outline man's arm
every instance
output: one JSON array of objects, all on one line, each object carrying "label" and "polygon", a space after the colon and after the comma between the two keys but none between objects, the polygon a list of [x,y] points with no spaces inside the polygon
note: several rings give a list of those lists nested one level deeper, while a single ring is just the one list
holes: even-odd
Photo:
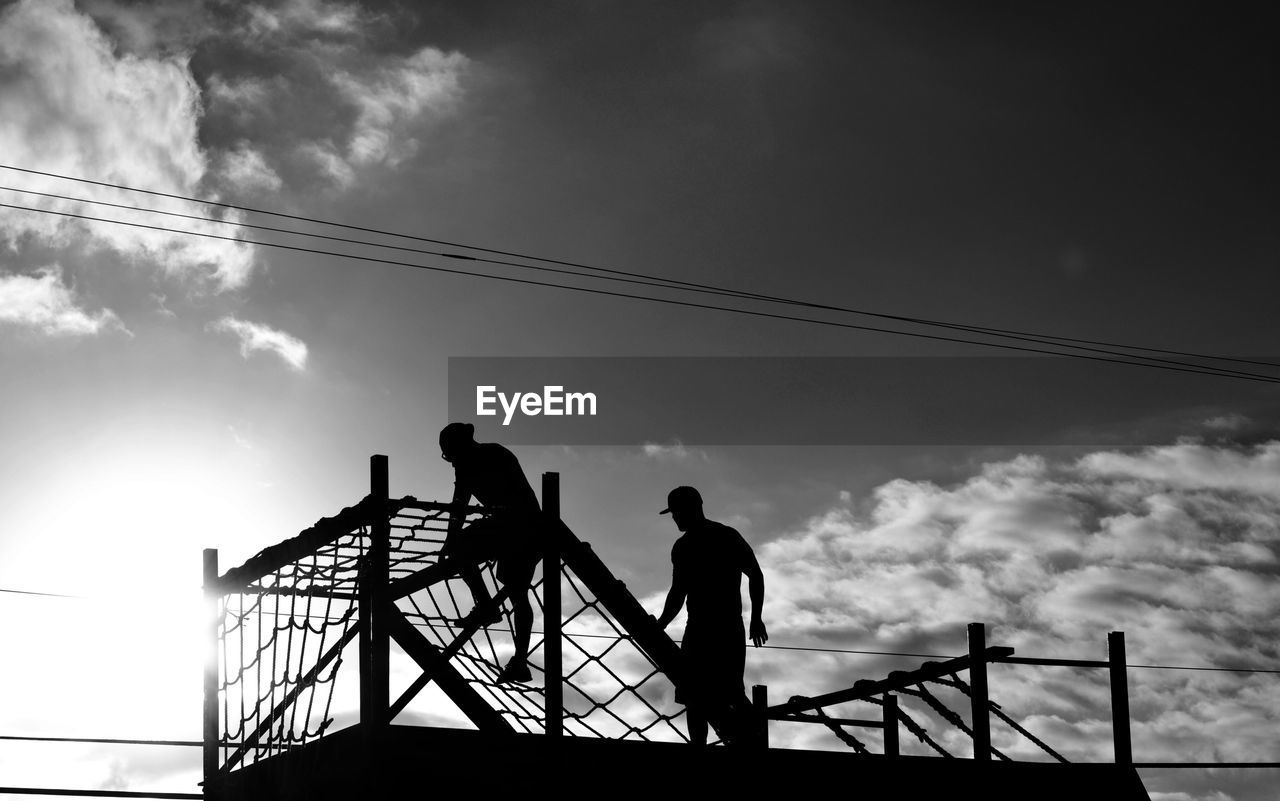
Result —
[{"label": "man's arm", "polygon": [[749,629],[749,636],[753,644],[757,647],[768,641],[767,631],[761,618],[764,599],[764,577],[755,555],[749,544],[743,539],[744,552],[744,571],[747,575],[749,594],[751,605],[751,615]]},{"label": "man's arm", "polygon": [[672,584],[666,598],[663,610],[657,621],[660,627],[664,628],[671,623],[684,605],[687,594],[687,587],[682,571],[677,563],[673,551],[673,563]]},{"label": "man's arm", "polygon": [[457,534],[461,531],[466,519],[466,513],[465,508],[473,494],[470,487],[460,480],[455,480],[454,491],[450,504],[449,519],[445,541],[441,549],[441,556],[446,555]]}]

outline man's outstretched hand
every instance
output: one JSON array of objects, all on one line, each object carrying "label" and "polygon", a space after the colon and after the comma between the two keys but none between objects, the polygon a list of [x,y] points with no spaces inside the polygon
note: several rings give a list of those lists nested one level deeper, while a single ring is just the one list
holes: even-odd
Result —
[{"label": "man's outstretched hand", "polygon": [[760,646],[768,641],[768,635],[762,619],[753,617],[750,622],[750,628],[749,633],[751,641],[756,648]]}]

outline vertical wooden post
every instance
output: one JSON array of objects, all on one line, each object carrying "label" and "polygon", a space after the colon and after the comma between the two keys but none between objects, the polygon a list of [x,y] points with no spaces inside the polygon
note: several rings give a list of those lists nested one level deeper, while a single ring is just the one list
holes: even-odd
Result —
[{"label": "vertical wooden post", "polygon": [[370,459],[370,497],[373,501],[373,511],[370,523],[370,542],[361,574],[358,595],[360,631],[360,718],[363,754],[358,770],[362,778],[362,792],[369,797],[377,797],[379,784],[378,763],[386,727],[389,723],[389,632],[386,608],[388,603],[390,522],[388,513],[389,501],[389,475],[388,460],[385,455],[373,455]]},{"label": "vertical wooden post", "polygon": [[386,615],[390,526],[387,510],[389,495],[388,459],[383,455],[373,455],[370,461],[370,495],[374,500],[374,515],[370,529],[371,539],[359,591],[360,639],[360,721],[365,726],[379,729],[390,721],[386,719],[389,706],[389,636],[385,621]]},{"label": "vertical wooden post", "polygon": [[219,571],[217,549],[203,549],[203,589],[205,612],[207,616],[207,634],[203,689],[203,716],[202,739],[203,767],[203,794],[205,799],[211,801],[217,797],[216,781],[219,764],[219,747],[220,731],[218,705],[219,677],[218,654],[220,621],[218,611],[221,594],[218,588]]},{"label": "vertical wooden post", "polygon": [[1108,655],[1113,727],[1115,763],[1127,765],[1132,764],[1132,752],[1127,681],[1127,665],[1124,636],[1123,632],[1109,632],[1108,637]]},{"label": "vertical wooden post", "polygon": [[769,745],[768,691],[767,685],[753,685],[751,698],[755,721],[755,734],[753,746],[762,749],[767,749]]},{"label": "vertical wooden post", "polygon": [[545,520],[543,566],[543,628],[545,715],[545,734],[558,739],[563,732],[562,604],[561,585],[561,562],[559,522],[561,518],[560,503],[560,475],[556,472],[544,472],[542,478],[542,509]]},{"label": "vertical wooden post", "polygon": [[883,732],[884,752],[885,756],[894,757],[899,756],[900,752],[898,720],[898,702],[895,695],[886,693],[883,697],[882,709],[883,719]]},{"label": "vertical wooden post", "polygon": [[969,623],[968,628],[968,643],[969,655],[971,716],[973,735],[973,756],[976,761],[990,761],[991,751],[989,716],[989,694],[987,676],[985,626],[981,623]]}]

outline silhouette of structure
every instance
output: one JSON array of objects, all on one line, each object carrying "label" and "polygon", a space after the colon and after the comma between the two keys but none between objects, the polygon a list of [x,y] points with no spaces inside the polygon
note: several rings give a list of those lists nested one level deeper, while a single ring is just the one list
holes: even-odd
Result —
[{"label": "silhouette of structure", "polygon": [[[887,791],[907,796],[961,792],[988,799],[1147,798],[1130,756],[1123,635],[1111,634],[1109,661],[1021,659],[1009,648],[986,646],[983,625],[970,624],[969,654],[830,692],[769,706],[766,687],[709,704],[705,711],[722,747],[691,748],[671,693],[686,680],[682,652],[597,556],[560,519],[557,474],[544,473],[542,506],[550,532],[543,541],[542,576],[528,588],[533,608],[542,609],[542,635],[528,650],[541,682],[499,683],[502,660],[515,651],[513,628],[459,615],[460,576],[441,580],[438,566],[452,504],[389,497],[386,457],[371,459],[371,493],[360,502],[220,574],[214,549],[204,552],[205,589],[210,603],[208,636],[215,655],[205,666],[204,797],[221,800],[379,798],[430,792],[567,792],[576,787],[630,798],[669,794],[678,775],[681,791],[777,792]],[[988,698],[986,669],[996,662],[1108,669],[1112,687],[1116,761],[1103,764],[1071,764]],[[818,724],[829,729],[851,750],[840,752],[769,748],[770,722]],[[1016,762],[991,746],[992,715],[1044,751],[1053,762]],[[429,687],[454,706],[470,730],[426,725],[409,705]],[[955,758],[945,744],[956,740],[932,734],[898,699],[910,698],[930,721],[952,727],[972,741],[972,758]],[[900,727],[945,758],[902,754]],[[335,696],[358,692],[358,718],[332,714]],[[856,703],[879,708],[873,719],[843,718],[841,709]],[[499,603],[507,599],[488,564],[481,573]],[[413,668],[392,692],[392,659]],[[871,729],[870,747],[848,730]],[[481,519],[487,510],[470,506],[467,519]],[[968,716],[947,706],[963,698]]]}]

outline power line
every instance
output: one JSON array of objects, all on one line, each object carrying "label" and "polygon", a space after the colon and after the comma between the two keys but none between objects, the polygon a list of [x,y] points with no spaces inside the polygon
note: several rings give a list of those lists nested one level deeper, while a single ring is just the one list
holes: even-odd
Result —
[{"label": "power line", "polygon": [[[954,655],[908,652],[888,652],[884,651],[767,644],[758,647],[769,650],[781,650],[858,655],[892,656],[947,660],[958,658]],[[1247,674],[1280,674],[1280,669],[1146,664],[1128,664],[1127,668],[1223,672]],[[39,592],[4,588],[0,588],[0,593],[92,600],[86,596]],[[322,615],[302,614],[293,614],[289,616],[339,623],[342,619]],[[603,639],[617,639],[616,635],[605,635],[571,632],[565,632],[566,636]],[[234,614],[247,614],[262,613],[257,611],[229,610]],[[419,627],[428,626],[424,623],[413,623]],[[533,631],[534,634],[545,634],[541,631]],[[484,629],[493,628],[485,625]],[[678,644],[680,640],[672,640]]]},{"label": "power line", "polygon": [[0,741],[56,742],[61,743],[108,744],[131,745],[162,746],[197,747],[203,745],[202,741],[192,740],[164,740],[142,739],[92,738],[0,735]]},{"label": "power line", "polygon": [[18,594],[23,595],[80,599],[85,596],[63,594],[59,593],[42,592],[14,589],[0,588],[0,593]]},{"label": "power line", "polygon": [[585,274],[573,270],[557,269],[469,255],[382,243],[365,240],[229,220],[85,198],[41,192],[0,185],[2,190],[48,198],[146,213],[248,229],[287,234],[349,244],[380,248],[417,254],[532,270],[583,278],[587,278],[668,289],[681,289],[684,284],[692,291],[721,296],[748,299],[760,297],[746,292],[696,287],[685,282],[659,278],[650,280]]},{"label": "power line", "polygon": [[[604,296],[623,298],[698,309],[720,311],[754,317],[805,323],[837,328],[889,334],[939,341],[988,347],[1062,357],[1267,383],[1280,383],[1280,377],[1207,367],[1182,367],[1152,362],[1151,358],[1127,354],[1115,354],[1129,358],[1111,358],[939,335],[773,313],[762,311],[622,292],[449,268],[272,242],[193,231],[4,203],[0,203],[0,207],[37,213],[205,238],[380,264],[415,268],[435,272],[559,289]],[[1130,359],[1147,359],[1147,361],[1134,361]]]},{"label": "power line", "polygon": [[137,791],[99,790],[54,788],[0,787],[0,795],[8,794],[21,795],[43,795],[85,797],[127,798],[152,799],[205,799],[204,795],[200,793],[193,793]]},{"label": "power line", "polygon": [[[1199,368],[1203,365],[1128,353],[1116,349],[1157,350],[1121,344],[1110,344],[1108,348],[1092,347],[1086,344],[1062,344],[1062,341],[1098,345],[1106,343],[930,320],[810,302],[635,273],[582,266],[586,269],[600,270],[614,275],[597,275],[502,260],[370,241],[164,210],[147,207],[37,191],[0,185],[1,190],[72,202],[165,216],[208,223],[411,253],[577,277],[746,300],[756,300],[814,309],[866,316],[952,330],[958,330],[1015,340],[1075,349],[1186,367]],[[1200,359],[1223,360],[1278,367],[1278,364],[1172,351],[1161,351]],[[1239,371],[1210,367],[1228,374],[1257,375]]]},{"label": "power line", "polygon": [[[679,286],[691,291],[812,308],[1013,339],[1114,354],[1115,350],[1100,350],[1097,346],[1112,349],[1135,350],[1194,358],[1276,367],[1280,365],[1272,362],[1062,336],[942,321],[825,304],[636,272],[612,269],[571,261],[550,258],[444,240],[210,200],[0,164],[0,168],[93,185],[310,223],[536,261],[640,280],[617,278],[605,279],[672,288]],[[416,249],[307,232],[241,223],[206,217],[6,187],[0,187],[12,191],[72,201],[113,207],[312,237],[529,269],[545,269],[530,265],[445,253],[437,253]],[[1135,354],[1120,353],[1127,357],[1153,359]],[[569,271],[550,270],[578,276],[583,274]]]}]

